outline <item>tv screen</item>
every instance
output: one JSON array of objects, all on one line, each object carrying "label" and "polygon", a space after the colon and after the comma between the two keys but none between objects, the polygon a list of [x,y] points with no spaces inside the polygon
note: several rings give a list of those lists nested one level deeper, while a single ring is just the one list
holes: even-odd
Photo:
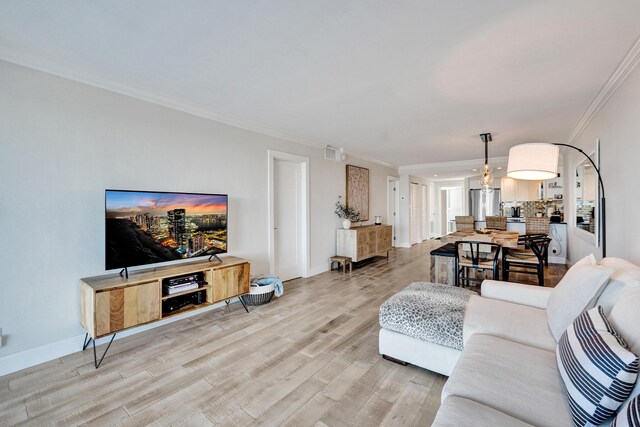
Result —
[{"label": "tv screen", "polygon": [[218,254],[227,252],[227,230],[228,196],[221,194],[208,194],[115,190],[107,189],[105,193],[106,240],[105,263],[107,270]]}]

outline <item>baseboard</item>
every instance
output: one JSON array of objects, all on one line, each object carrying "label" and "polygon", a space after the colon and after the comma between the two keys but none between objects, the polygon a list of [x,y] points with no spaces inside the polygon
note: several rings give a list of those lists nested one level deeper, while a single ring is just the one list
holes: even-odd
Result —
[{"label": "baseboard", "polygon": [[556,264],[566,264],[566,259],[565,257],[561,257],[549,256],[548,259],[549,263]]},{"label": "baseboard", "polygon": [[408,242],[397,242],[395,245],[395,247],[408,248],[410,248],[412,245]]},{"label": "baseboard", "polygon": [[[85,333],[79,335],[34,348],[10,354],[0,358],[0,376],[2,376],[46,362],[77,352],[82,350]],[[125,337],[149,330],[164,325],[222,307],[226,303],[220,302],[204,308],[198,311],[193,311],[153,323],[117,333],[115,341]],[[106,343],[110,340],[110,336],[102,338],[96,340],[96,345]],[[233,298],[231,303],[235,303],[239,302],[237,298]]]},{"label": "baseboard", "polygon": [[318,266],[314,267],[308,271],[308,276],[306,277],[310,277],[329,271],[328,264],[323,266]]}]

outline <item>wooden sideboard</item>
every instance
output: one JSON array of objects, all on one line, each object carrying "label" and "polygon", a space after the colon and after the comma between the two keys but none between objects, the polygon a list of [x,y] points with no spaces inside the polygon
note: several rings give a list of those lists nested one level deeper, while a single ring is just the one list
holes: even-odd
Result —
[{"label": "wooden sideboard", "polygon": [[[250,265],[248,261],[234,257],[225,257],[222,262],[205,260],[139,270],[130,273],[128,278],[115,274],[83,278],[80,284],[80,323],[87,332],[83,347],[84,351],[89,344],[93,343],[94,364],[96,369],[100,366],[116,334],[126,329],[162,320],[177,315],[192,311],[200,310],[217,302],[228,300],[248,293],[250,284]],[[198,278],[199,288],[168,295],[163,293],[163,281],[194,275]],[[99,361],[96,351],[95,339],[111,335],[111,340]],[[175,305],[165,311],[162,307],[169,307]],[[241,298],[240,301],[248,312]]]},{"label": "wooden sideboard", "polygon": [[348,229],[337,229],[337,255],[350,257],[354,263],[375,256],[387,256],[389,251],[392,247],[392,229],[391,225],[367,225],[365,226],[355,227]]}]

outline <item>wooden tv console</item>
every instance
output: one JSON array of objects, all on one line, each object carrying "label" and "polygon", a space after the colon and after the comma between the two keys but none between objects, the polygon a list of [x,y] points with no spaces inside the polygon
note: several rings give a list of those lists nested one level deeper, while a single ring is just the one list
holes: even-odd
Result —
[{"label": "wooden tv console", "polygon": [[[96,368],[100,365],[116,333],[134,327],[154,322],[187,312],[199,310],[218,302],[241,296],[249,292],[250,265],[247,260],[234,257],[225,257],[222,262],[206,260],[140,270],[131,272],[128,278],[115,274],[83,278],[80,284],[80,322],[87,332],[83,350],[93,341],[95,364]],[[163,295],[163,280],[197,274],[207,282],[198,288],[170,295]],[[195,293],[203,290],[205,294],[204,302],[197,305],[191,304],[170,313],[162,313],[163,301]],[[95,339],[112,334],[111,340],[100,361],[96,360]]]}]

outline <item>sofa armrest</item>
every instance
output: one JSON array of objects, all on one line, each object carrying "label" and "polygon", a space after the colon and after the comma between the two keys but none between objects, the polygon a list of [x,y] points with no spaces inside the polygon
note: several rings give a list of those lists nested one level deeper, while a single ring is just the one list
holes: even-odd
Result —
[{"label": "sofa armrest", "polygon": [[546,309],[549,298],[554,288],[549,288],[530,285],[525,285],[516,283],[491,280],[483,280],[481,287],[481,293],[482,297],[500,300],[529,306],[544,309]]}]

